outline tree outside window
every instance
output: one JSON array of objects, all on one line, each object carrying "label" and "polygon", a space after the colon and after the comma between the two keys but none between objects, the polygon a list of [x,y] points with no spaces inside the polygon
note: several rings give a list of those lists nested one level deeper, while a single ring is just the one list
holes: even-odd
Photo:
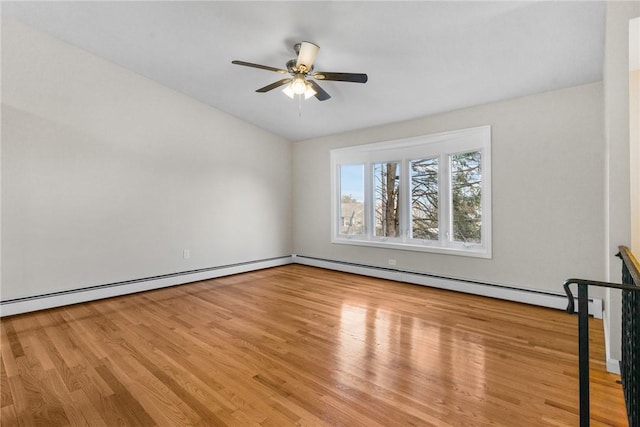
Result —
[{"label": "tree outside window", "polygon": [[414,239],[439,240],[439,188],[438,183],[439,171],[438,164],[440,160],[436,157],[426,159],[414,160],[410,162],[411,178],[411,237]]},{"label": "tree outside window", "polygon": [[452,213],[452,241],[467,243],[480,243],[482,239],[481,231],[482,217],[481,204],[482,196],[481,173],[481,151],[450,155],[451,169],[451,187]]},{"label": "tree outside window", "polygon": [[399,226],[399,212],[398,208],[399,196],[399,166],[397,162],[387,162],[383,163],[376,163],[373,168],[375,195],[375,235],[383,237],[398,237],[400,233]]}]

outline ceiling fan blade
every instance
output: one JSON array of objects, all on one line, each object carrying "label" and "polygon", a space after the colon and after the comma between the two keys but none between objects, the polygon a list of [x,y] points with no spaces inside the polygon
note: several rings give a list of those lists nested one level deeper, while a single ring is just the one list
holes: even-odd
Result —
[{"label": "ceiling fan blade", "polygon": [[304,66],[307,71],[311,70],[319,49],[319,47],[313,43],[304,41],[300,43],[296,65],[296,69],[300,69],[300,66]]},{"label": "ceiling fan blade", "polygon": [[288,71],[283,69],[253,63],[245,62],[246,61],[233,60],[232,63],[233,64],[251,67],[261,69],[277,72],[283,74],[288,74]]},{"label": "ceiling fan blade", "polygon": [[351,73],[329,72],[316,72],[310,76],[318,80],[337,81],[349,82],[362,83],[366,83],[368,79],[367,74],[357,73]]},{"label": "ceiling fan blade", "polygon": [[315,81],[309,80],[308,81],[308,82],[316,92],[314,96],[320,101],[328,100],[332,97],[318,85]]},{"label": "ceiling fan blade", "polygon": [[287,78],[280,80],[271,84],[256,90],[256,92],[264,93],[284,85],[288,83],[293,79],[290,78]]}]

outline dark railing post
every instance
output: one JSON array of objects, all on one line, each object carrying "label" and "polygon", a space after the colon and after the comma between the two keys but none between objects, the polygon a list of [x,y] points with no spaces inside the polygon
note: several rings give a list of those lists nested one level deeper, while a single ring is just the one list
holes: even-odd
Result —
[{"label": "dark railing post", "polygon": [[588,298],[588,284],[578,279],[570,279],[564,282],[564,289],[568,299],[568,305],[566,311],[571,314],[575,313],[574,298],[569,285],[575,282],[578,286],[578,349],[579,381],[579,405],[580,427],[589,427],[590,423],[590,397],[589,374],[589,327]]},{"label": "dark railing post", "polygon": [[578,285],[578,309],[579,349],[579,384],[580,406],[580,427],[589,427],[590,423],[590,401],[589,378],[589,327],[588,323],[589,319],[588,308],[588,288],[587,284],[582,283]]}]

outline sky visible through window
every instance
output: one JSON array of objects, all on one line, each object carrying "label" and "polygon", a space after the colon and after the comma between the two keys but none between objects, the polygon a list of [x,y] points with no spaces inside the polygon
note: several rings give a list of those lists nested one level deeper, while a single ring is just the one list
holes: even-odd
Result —
[{"label": "sky visible through window", "polygon": [[364,202],[364,165],[359,164],[357,165],[342,165],[340,170],[341,180],[341,196],[352,196],[357,202]]}]

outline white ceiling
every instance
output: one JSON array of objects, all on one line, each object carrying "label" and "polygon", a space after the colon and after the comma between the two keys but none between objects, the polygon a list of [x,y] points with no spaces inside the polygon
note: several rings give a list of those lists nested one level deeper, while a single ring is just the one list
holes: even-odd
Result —
[{"label": "white ceiling", "polygon": [[[604,42],[605,4],[599,1],[537,2],[506,1],[354,2],[269,2],[176,1],[172,2],[2,2],[2,15],[25,23],[269,131],[295,141],[424,116],[460,108],[602,80]],[[290,100],[278,89],[262,95],[254,90],[282,78],[281,74],[230,64],[235,59],[283,68],[287,60],[295,57],[292,46],[303,39],[321,46],[315,65],[316,71],[367,72],[368,83],[323,82],[319,83],[333,98],[322,103],[313,98],[303,102],[300,115],[298,102]]]}]

